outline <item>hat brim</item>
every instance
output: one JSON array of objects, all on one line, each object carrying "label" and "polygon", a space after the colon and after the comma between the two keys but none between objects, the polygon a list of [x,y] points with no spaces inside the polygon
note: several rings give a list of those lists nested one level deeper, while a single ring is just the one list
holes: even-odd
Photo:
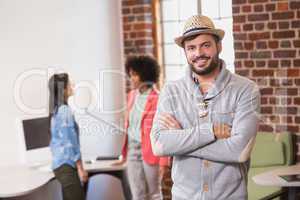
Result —
[{"label": "hat brim", "polygon": [[199,30],[193,31],[182,36],[175,38],[174,40],[177,45],[183,48],[184,48],[183,43],[183,42],[187,37],[201,34],[210,34],[215,35],[221,40],[222,40],[225,34],[225,32],[223,30],[219,29],[207,29],[205,30]]}]

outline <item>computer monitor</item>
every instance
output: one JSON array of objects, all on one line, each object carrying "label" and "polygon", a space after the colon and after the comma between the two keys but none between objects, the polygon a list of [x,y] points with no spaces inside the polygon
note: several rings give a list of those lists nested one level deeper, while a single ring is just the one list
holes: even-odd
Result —
[{"label": "computer monitor", "polygon": [[49,145],[51,137],[49,131],[49,125],[48,116],[38,116],[40,117],[28,118],[18,119],[17,121],[19,128],[19,134],[21,153],[21,162],[27,165],[33,166],[37,165],[42,165],[46,164],[51,163],[51,153]]}]

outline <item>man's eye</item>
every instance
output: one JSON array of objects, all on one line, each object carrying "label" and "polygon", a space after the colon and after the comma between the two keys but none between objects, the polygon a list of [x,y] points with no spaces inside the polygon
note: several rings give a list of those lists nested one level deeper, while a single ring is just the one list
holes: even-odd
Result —
[{"label": "man's eye", "polygon": [[204,44],[205,49],[206,48],[209,48],[210,46],[210,44]]}]

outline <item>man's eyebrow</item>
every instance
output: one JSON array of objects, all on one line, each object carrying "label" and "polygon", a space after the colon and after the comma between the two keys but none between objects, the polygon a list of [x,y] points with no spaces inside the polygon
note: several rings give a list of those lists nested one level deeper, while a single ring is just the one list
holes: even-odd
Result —
[{"label": "man's eyebrow", "polygon": [[[208,40],[206,41],[205,41],[199,44],[200,46],[202,46],[206,44],[211,44],[212,42]],[[187,44],[186,47],[197,46],[198,44],[197,45],[195,44]]]},{"label": "man's eyebrow", "polygon": [[194,44],[187,44],[186,47],[197,46]]},{"label": "man's eyebrow", "polygon": [[211,41],[206,41],[200,44],[202,46],[206,44],[211,44]]}]

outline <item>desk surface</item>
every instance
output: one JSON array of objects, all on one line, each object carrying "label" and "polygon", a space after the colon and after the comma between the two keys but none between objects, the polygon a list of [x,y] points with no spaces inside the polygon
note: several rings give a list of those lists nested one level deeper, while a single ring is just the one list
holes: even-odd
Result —
[{"label": "desk surface", "polygon": [[0,191],[0,196],[1,198],[6,197],[14,197],[23,195],[28,194],[39,188],[49,182],[54,176],[55,175],[51,172],[44,172],[22,165],[17,165],[19,166],[14,166],[0,167],[0,186],[1,184]]},{"label": "desk surface", "polygon": [[84,169],[88,172],[98,172],[113,171],[117,171],[124,170],[126,168],[126,164],[120,165],[113,165],[114,162],[116,162],[116,160],[106,160],[104,161],[96,161],[91,164],[88,164],[84,163],[83,165]]},{"label": "desk surface", "polygon": [[267,186],[271,186],[290,187],[298,187],[300,186],[300,182],[288,182],[280,177],[279,176],[279,175],[283,175],[300,174],[300,164],[296,165],[294,165],[286,167],[281,167],[277,169],[262,173],[257,175],[253,177],[252,178],[255,183],[259,185]]},{"label": "desk surface", "polygon": [[[54,176],[53,172],[48,172],[43,170],[38,170],[38,168],[29,167],[24,165],[17,165],[15,166],[0,166],[0,198],[15,197],[28,194],[38,189],[48,183]],[[112,163],[116,161],[110,160],[104,161],[97,161],[91,164],[84,164],[84,168],[89,172],[103,172],[123,170],[126,168],[126,164],[117,166],[113,166]]]}]

